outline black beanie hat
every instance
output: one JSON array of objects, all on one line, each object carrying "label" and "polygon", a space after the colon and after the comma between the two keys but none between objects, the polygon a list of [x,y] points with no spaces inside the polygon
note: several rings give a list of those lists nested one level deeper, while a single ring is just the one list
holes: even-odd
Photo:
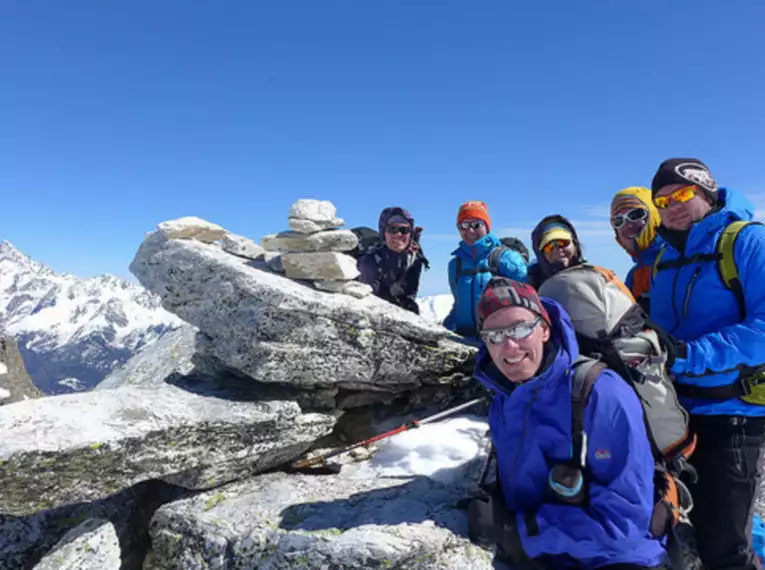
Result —
[{"label": "black beanie hat", "polygon": [[694,158],[672,158],[661,163],[653,179],[651,187],[653,197],[663,187],[673,184],[692,184],[698,186],[712,202],[717,200],[718,187],[707,166],[699,160]]}]

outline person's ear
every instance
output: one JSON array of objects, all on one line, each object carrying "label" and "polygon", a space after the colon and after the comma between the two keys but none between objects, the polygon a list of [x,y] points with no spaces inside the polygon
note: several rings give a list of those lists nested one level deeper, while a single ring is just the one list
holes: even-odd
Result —
[{"label": "person's ear", "polygon": [[549,341],[551,334],[550,328],[545,321],[541,323],[542,331],[542,336],[543,342],[545,342]]}]

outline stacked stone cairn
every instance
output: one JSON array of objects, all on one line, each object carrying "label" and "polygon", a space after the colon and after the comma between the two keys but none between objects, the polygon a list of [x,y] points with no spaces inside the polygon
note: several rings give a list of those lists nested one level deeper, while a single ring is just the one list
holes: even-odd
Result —
[{"label": "stacked stone cairn", "polygon": [[264,236],[261,241],[270,269],[282,272],[290,279],[310,282],[319,290],[335,293],[341,293],[361,298],[371,294],[371,287],[356,280],[359,275],[355,258],[345,253],[354,249],[358,244],[358,238],[351,230],[338,229],[344,225],[344,220],[337,217],[336,207],[329,201],[310,199],[299,199],[291,207],[288,219],[289,231]]}]

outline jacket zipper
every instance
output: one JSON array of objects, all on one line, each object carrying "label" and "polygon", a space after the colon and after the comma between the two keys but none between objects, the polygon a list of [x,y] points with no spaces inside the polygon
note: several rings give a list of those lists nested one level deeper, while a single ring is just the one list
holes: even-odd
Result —
[{"label": "jacket zipper", "polygon": [[533,388],[531,392],[531,397],[529,402],[526,407],[522,427],[521,436],[515,454],[511,471],[514,478],[516,468],[525,438],[528,421],[531,409],[536,400],[538,388]]},{"label": "jacket zipper", "polygon": [[690,299],[691,297],[693,286],[701,271],[701,266],[698,266],[694,272],[689,282],[686,290],[686,294],[683,307],[683,320],[687,318]]}]

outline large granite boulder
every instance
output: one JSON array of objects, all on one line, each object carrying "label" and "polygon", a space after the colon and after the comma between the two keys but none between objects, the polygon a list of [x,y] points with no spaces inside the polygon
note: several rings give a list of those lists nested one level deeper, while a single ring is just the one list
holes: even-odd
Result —
[{"label": "large granite boulder", "polygon": [[158,506],[188,495],[193,492],[159,481],[147,481],[101,500],[74,504],[37,512],[26,516],[16,516],[0,514],[0,569],[30,569],[61,540],[65,534],[89,519],[107,519],[114,527],[118,536],[121,550],[122,570],[140,570],[150,545],[148,530],[149,523]]},{"label": "large granite boulder", "polygon": [[153,343],[146,345],[121,366],[114,370],[96,386],[95,390],[103,390],[132,385],[146,387],[159,387],[172,382],[177,378],[186,376],[197,370],[202,360],[198,358],[198,349],[207,342],[207,338],[194,327],[189,325],[167,333]]},{"label": "large granite boulder", "polygon": [[224,391],[217,395],[201,395],[170,385],[159,388],[122,387],[114,389],[31,400],[0,408],[0,490],[0,512],[10,515],[24,515],[62,505],[103,498],[142,481],[158,479],[189,489],[205,489],[280,465],[303,453],[318,439],[330,433],[335,423],[335,417],[322,414],[302,414],[297,403],[290,401],[237,401]]},{"label": "large granite boulder", "polygon": [[16,342],[10,337],[0,334],[0,406],[34,398],[38,398],[42,396],[41,392],[35,387],[25,368],[24,363]]},{"label": "large granite boulder", "polygon": [[477,348],[463,343],[441,326],[372,296],[361,299],[322,292],[266,270],[265,266],[229,255],[216,245],[190,240],[168,239],[158,231],[146,237],[131,265],[131,270],[145,287],[160,296],[164,307],[200,329],[210,338],[208,352],[227,367],[260,382],[288,384],[304,390],[319,389],[337,390],[347,397],[347,392],[398,394],[427,385],[458,387],[469,383]]},{"label": "large granite boulder", "polygon": [[347,570],[362,568],[379,568],[488,570],[494,567],[491,553],[471,543],[467,537],[467,518],[459,503],[478,479],[484,459],[480,458],[450,470],[444,470],[430,477],[389,478],[372,476],[359,464],[346,465],[339,475],[319,476],[270,473],[164,505],[155,514],[150,528],[153,552],[147,560],[145,570],[199,570],[209,568],[254,568],[276,570],[294,568]]},{"label": "large granite boulder", "polygon": [[67,533],[43,559],[35,566],[33,570],[121,570],[121,552],[118,538],[114,525],[105,519],[88,519]]}]

